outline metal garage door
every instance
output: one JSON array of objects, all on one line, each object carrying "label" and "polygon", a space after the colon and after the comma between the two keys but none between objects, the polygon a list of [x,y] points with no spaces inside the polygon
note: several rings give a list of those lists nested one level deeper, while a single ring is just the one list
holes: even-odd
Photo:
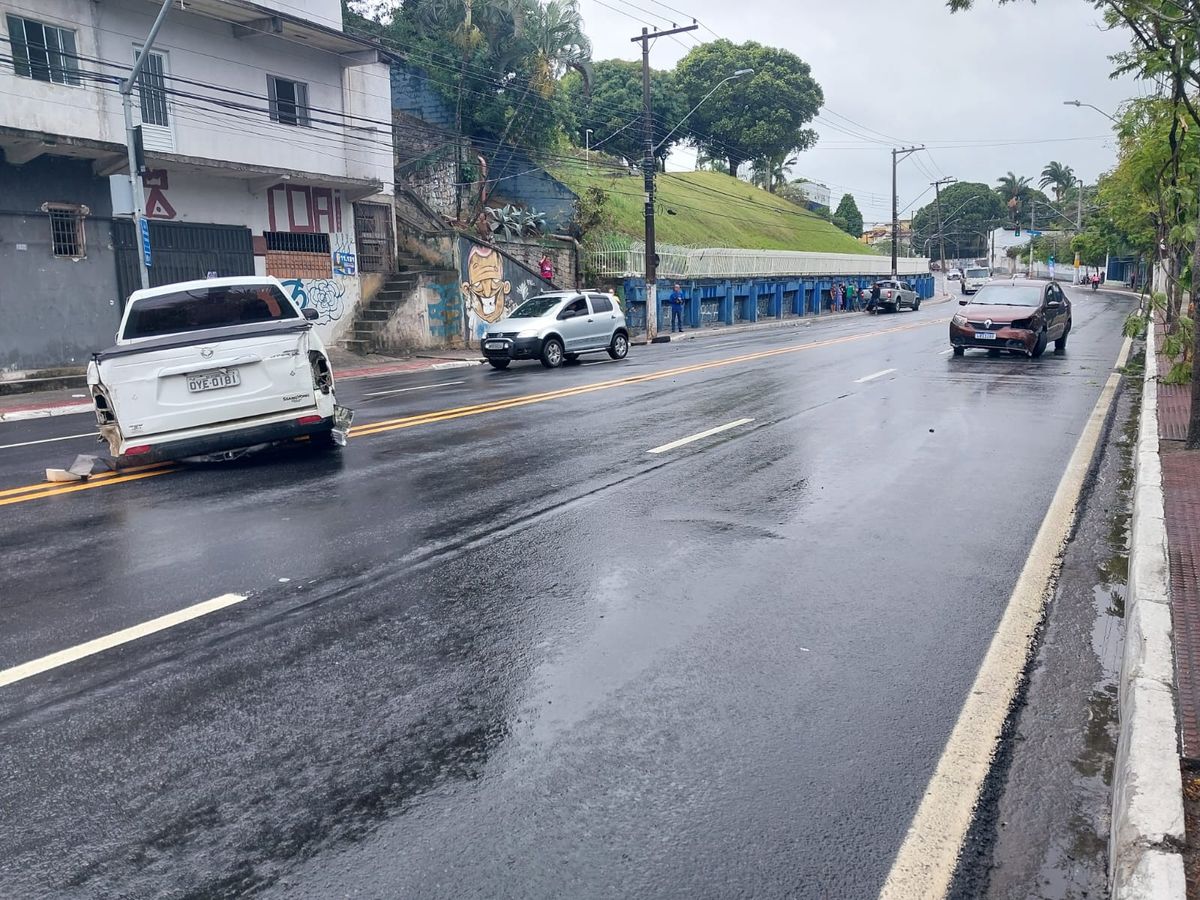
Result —
[{"label": "metal garage door", "polygon": [[[152,258],[150,281],[153,286],[206,277],[209,272],[215,272],[219,276],[254,275],[254,259],[250,229],[239,226],[164,222],[150,220]],[[140,249],[132,222],[128,220],[113,220],[113,235],[119,295],[123,303],[132,291],[140,287],[138,264]]]}]

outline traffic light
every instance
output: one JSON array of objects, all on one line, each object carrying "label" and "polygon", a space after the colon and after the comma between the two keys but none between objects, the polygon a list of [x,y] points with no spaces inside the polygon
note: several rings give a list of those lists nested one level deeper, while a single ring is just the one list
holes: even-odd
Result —
[{"label": "traffic light", "polygon": [[1018,225],[1015,230],[1015,234],[1016,238],[1021,236],[1021,229],[1020,225]]}]

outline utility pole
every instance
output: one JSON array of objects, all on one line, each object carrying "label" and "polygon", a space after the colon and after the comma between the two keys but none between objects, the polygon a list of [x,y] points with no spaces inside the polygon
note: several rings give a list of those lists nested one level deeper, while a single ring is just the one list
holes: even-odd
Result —
[{"label": "utility pole", "polygon": [[1034,237],[1036,209],[1036,201],[1031,201],[1031,222],[1029,232],[1030,239],[1029,244],[1028,277],[1033,279],[1034,269]]},{"label": "utility pole", "polygon": [[946,266],[945,245],[940,200],[940,186],[953,183],[958,180],[953,177],[947,177],[931,183],[935,188],[935,201],[940,249],[940,262],[943,280],[945,278]]},{"label": "utility pole", "polygon": [[656,278],[657,259],[655,237],[654,205],[655,183],[655,148],[651,92],[649,53],[651,40],[675,34],[697,30],[699,26],[695,23],[687,26],[677,27],[668,30],[651,32],[643,27],[640,35],[630,39],[633,43],[642,42],[643,125],[644,150],[643,165],[645,200],[645,273],[646,295],[646,323],[647,341],[653,341],[657,333],[657,318],[658,308]]},{"label": "utility pole", "polygon": [[891,273],[893,278],[897,277],[898,273],[897,255],[899,239],[899,216],[897,186],[897,167],[898,161],[915,152],[924,149],[923,145],[915,147],[892,149],[892,191],[893,199],[891,267]]},{"label": "utility pole", "polygon": [[120,84],[126,133],[130,185],[134,215],[135,240],[140,245],[138,254],[141,288],[150,287],[148,260],[150,252],[148,225],[145,218],[145,204],[144,191],[138,157],[137,136],[134,129],[132,111],[132,91],[145,65],[147,57],[171,7],[173,0],[164,1],[142,47],[138,50],[133,68],[127,78]]}]

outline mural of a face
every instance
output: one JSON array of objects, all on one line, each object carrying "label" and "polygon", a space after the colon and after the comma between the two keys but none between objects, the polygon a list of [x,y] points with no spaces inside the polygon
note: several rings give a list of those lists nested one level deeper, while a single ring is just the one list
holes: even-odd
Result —
[{"label": "mural of a face", "polygon": [[468,312],[473,318],[491,323],[498,321],[505,315],[507,298],[511,289],[511,282],[503,280],[503,270],[500,255],[490,248],[475,246],[470,252],[467,269],[467,281],[460,286]]}]

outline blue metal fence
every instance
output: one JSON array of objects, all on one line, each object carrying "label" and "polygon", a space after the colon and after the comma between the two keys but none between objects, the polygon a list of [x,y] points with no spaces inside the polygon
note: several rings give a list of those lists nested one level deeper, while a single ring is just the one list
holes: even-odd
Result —
[{"label": "blue metal fence", "polygon": [[[874,276],[830,277],[814,277],[779,279],[763,278],[746,281],[724,280],[702,280],[679,282],[687,298],[684,315],[685,325],[690,328],[717,327],[740,323],[829,314],[834,283],[854,283],[860,291],[867,290],[878,279]],[[629,327],[636,332],[645,330],[645,284],[643,279],[630,277],[624,280],[623,291],[625,311]],[[934,295],[934,279],[932,273],[905,277],[923,300]],[[671,282],[660,282],[658,288],[660,307],[658,321],[661,329],[671,320],[666,298],[672,290]]]}]

